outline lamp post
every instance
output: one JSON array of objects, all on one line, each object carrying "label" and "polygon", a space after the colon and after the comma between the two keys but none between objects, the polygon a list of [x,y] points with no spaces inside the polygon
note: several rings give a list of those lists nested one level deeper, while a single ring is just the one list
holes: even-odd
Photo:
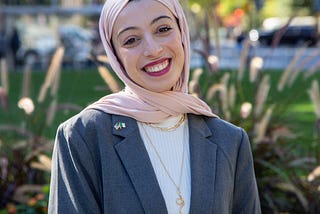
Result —
[{"label": "lamp post", "polygon": [[[254,0],[256,8],[258,11],[261,10],[264,4],[264,0]],[[318,0],[314,0],[316,1]]]},{"label": "lamp post", "polygon": [[316,20],[317,26],[318,37],[319,35],[320,37],[320,0],[313,0],[313,6]]}]

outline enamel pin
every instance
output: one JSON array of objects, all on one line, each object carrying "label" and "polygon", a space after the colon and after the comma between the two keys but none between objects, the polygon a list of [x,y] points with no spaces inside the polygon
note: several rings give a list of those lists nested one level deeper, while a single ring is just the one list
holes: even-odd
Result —
[{"label": "enamel pin", "polygon": [[123,122],[117,122],[114,126],[115,129],[117,130],[121,130],[122,128],[126,128],[126,124]]}]

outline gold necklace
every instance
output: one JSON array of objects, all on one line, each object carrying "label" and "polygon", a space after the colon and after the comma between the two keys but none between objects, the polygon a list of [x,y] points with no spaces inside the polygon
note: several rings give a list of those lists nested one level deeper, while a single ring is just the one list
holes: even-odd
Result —
[{"label": "gold necklace", "polygon": [[179,121],[174,125],[169,127],[165,127],[157,126],[153,123],[145,123],[148,125],[154,128],[156,128],[162,131],[172,131],[176,129],[184,122],[186,118],[186,114],[183,114]]},{"label": "gold necklace", "polygon": [[[183,142],[183,148],[182,159],[180,169],[179,182],[178,186],[170,174],[169,171],[165,165],[158,151],[155,146],[152,142],[145,128],[143,122],[142,124],[142,128],[145,133],[146,136],[149,143],[153,148],[160,162],[169,178],[172,182],[176,188],[177,190],[178,197],[176,199],[176,203],[179,207],[179,214],[182,214],[182,210],[185,204],[185,201],[181,194],[181,190],[180,190],[182,178],[183,168],[185,160],[185,153],[186,135],[186,124],[184,125]],[[179,127],[181,125],[180,123]]]}]

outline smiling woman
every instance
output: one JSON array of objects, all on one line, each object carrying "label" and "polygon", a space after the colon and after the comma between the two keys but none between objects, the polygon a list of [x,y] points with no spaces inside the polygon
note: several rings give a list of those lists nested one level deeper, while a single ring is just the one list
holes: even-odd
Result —
[{"label": "smiling woman", "polygon": [[190,46],[188,27],[184,14],[178,0],[107,0],[100,15],[100,33],[102,41],[113,70],[125,84],[125,90],[105,96],[59,126],[53,152],[49,207],[49,213],[140,213],[261,213],[249,140],[244,130],[220,119],[203,100],[188,94],[188,89]]},{"label": "smiling woman", "polygon": [[[139,1],[132,4],[128,4],[119,15],[114,25],[112,36],[112,42],[116,50],[117,55],[128,75],[134,82],[146,89],[157,92],[169,91],[175,85],[179,78],[183,69],[184,53],[179,27],[173,15],[168,8],[159,2]],[[143,14],[139,11],[145,11]],[[130,18],[135,16],[135,19]]]}]

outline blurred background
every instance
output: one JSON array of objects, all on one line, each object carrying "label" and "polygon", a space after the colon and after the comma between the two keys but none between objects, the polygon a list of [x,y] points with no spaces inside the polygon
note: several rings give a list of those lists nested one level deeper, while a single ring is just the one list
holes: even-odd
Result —
[{"label": "blurred background", "polygon": [[[191,70],[189,92],[205,100],[216,114],[222,118],[244,128],[247,132],[251,142],[259,191],[263,213],[320,213],[320,40],[320,0],[180,0],[189,22],[191,42]],[[50,178],[51,155],[56,129],[60,123],[79,112],[88,105],[104,95],[122,90],[123,85],[113,73],[99,37],[98,26],[99,15],[105,0],[0,0],[0,214],[13,213],[46,213]]]}]

